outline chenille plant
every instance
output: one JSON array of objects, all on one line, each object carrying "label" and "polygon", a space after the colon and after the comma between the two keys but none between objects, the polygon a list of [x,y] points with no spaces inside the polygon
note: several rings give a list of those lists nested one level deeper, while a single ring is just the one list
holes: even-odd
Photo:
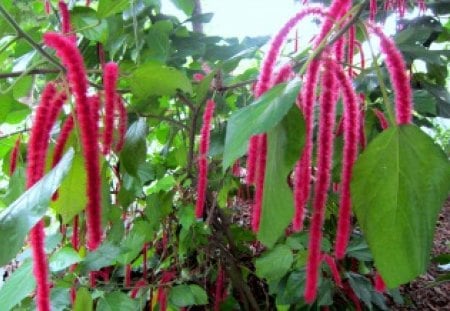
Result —
[{"label": "chenille plant", "polygon": [[[421,1],[298,1],[297,9],[272,37],[224,38],[203,32],[203,25],[214,17],[202,11],[200,0],[172,1],[186,17],[181,20],[165,13],[162,1],[114,1],[14,0],[3,0],[0,6],[0,220],[0,263],[6,282],[0,285],[0,310],[299,310],[388,309],[403,302],[398,288],[427,272],[437,217],[450,191],[450,168],[448,157],[422,129],[434,127],[429,118],[449,116],[446,87],[448,52],[429,48],[433,42],[448,43],[448,26],[437,17],[450,13],[438,3]],[[389,15],[397,19],[394,36],[384,24]],[[303,30],[307,22],[316,26],[309,34]],[[426,71],[419,70],[416,59],[426,63]]]}]

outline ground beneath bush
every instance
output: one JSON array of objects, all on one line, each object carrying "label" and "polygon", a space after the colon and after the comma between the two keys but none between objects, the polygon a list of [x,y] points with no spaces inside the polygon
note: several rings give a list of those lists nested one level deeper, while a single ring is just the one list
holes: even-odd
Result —
[{"label": "ground beneath bush", "polygon": [[[450,271],[444,271],[438,267],[437,263],[431,263],[427,273],[418,278],[414,281],[401,287],[401,291],[404,296],[405,301],[405,305],[392,308],[396,310],[450,310],[450,281],[443,283],[437,284],[436,280],[443,275],[450,273]],[[450,198],[449,198],[440,214],[435,235],[432,256],[434,257],[443,254],[450,253]]]}]

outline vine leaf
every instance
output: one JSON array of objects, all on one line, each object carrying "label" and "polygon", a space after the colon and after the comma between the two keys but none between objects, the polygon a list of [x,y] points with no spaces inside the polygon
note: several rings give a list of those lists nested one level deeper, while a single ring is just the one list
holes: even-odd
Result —
[{"label": "vine leaf", "polygon": [[74,155],[73,149],[70,149],[53,169],[31,188],[23,194],[7,208],[1,211],[0,216],[0,245],[2,245],[2,250],[0,253],[0,266],[7,264],[11,259],[15,257],[22,247],[26,236],[30,230],[46,213],[50,202],[50,198],[60,185],[65,176],[67,175],[70,169]]},{"label": "vine leaf", "polygon": [[258,234],[258,239],[268,247],[272,247],[292,220],[294,209],[293,196],[292,192],[287,183],[288,177],[300,155],[300,152],[304,144],[305,125],[299,110],[295,105],[285,117],[280,124],[268,132],[268,148],[262,211],[260,226]]},{"label": "vine leaf", "polygon": [[287,84],[283,83],[277,85],[257,99],[254,103],[239,110],[232,115],[229,119],[227,126],[223,159],[223,170],[225,171],[236,159],[245,154],[247,147],[249,138],[253,135],[269,131],[280,122],[292,106],[300,89],[300,79],[295,79]]},{"label": "vine leaf", "polygon": [[450,187],[450,167],[448,159],[439,147],[435,145],[432,139],[415,126],[407,125],[388,129],[374,139],[355,164],[351,191],[353,203],[353,207],[362,230],[373,254],[375,265],[389,288],[393,288],[412,280],[426,270],[429,260],[436,220],[439,211],[447,197]]}]

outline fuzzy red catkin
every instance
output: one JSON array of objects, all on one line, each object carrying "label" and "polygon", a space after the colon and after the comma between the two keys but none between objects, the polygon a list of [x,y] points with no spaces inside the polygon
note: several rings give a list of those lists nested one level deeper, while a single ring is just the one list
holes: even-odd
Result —
[{"label": "fuzzy red catkin", "polygon": [[46,14],[49,15],[51,10],[50,0],[44,0],[44,9]]},{"label": "fuzzy red catkin", "polygon": [[105,94],[105,114],[104,121],[103,144],[103,154],[108,154],[111,149],[113,137],[114,119],[114,108],[116,100],[116,93],[117,81],[119,73],[118,66],[115,62],[108,62],[104,67],[103,81]]},{"label": "fuzzy red catkin", "polygon": [[335,261],[331,256],[327,254],[323,254],[322,256],[322,260],[326,262],[326,263],[329,267],[332,274],[332,276],[337,286],[342,288],[343,286],[341,277]]},{"label": "fuzzy red catkin", "polygon": [[375,290],[380,293],[384,293],[386,290],[386,286],[384,281],[381,276],[378,272],[375,273],[374,284]]},{"label": "fuzzy red catkin", "polygon": [[174,272],[168,271],[164,271],[160,282],[161,283],[159,289],[158,287],[157,299],[159,306],[159,310],[162,311],[166,311],[167,309],[168,290],[169,289],[165,288],[165,284],[173,280],[176,276]]},{"label": "fuzzy red catkin", "polygon": [[292,77],[293,77],[295,73],[294,72],[291,63],[286,63],[273,75],[271,85],[276,85],[287,81]]},{"label": "fuzzy red catkin", "polygon": [[13,149],[10,156],[9,169],[9,174],[11,177],[14,173],[16,169],[17,165],[18,155],[20,150],[21,138],[20,136],[15,142]]},{"label": "fuzzy red catkin", "polygon": [[348,70],[348,74],[351,78],[353,75],[353,63],[355,44],[355,35],[356,29],[354,25],[349,28],[348,39],[348,64],[349,62]]},{"label": "fuzzy red catkin", "polygon": [[67,4],[62,0],[60,0],[58,3],[59,10],[60,14],[61,22],[61,32],[64,34],[68,34],[72,32],[71,26],[70,15]]},{"label": "fuzzy red catkin", "polygon": [[117,110],[119,116],[118,131],[118,138],[115,146],[115,150],[116,152],[120,152],[124,146],[127,128],[128,119],[126,107],[125,108],[124,102],[120,96],[117,96],[117,102],[115,106]]},{"label": "fuzzy red catkin", "polygon": [[324,220],[325,206],[328,194],[328,189],[330,185],[333,150],[333,132],[335,120],[335,103],[336,95],[333,93],[335,89],[335,80],[334,73],[331,69],[329,60],[324,65],[324,72],[322,78],[322,91],[320,101],[319,133],[318,138],[318,149],[317,156],[318,160],[317,175],[317,179],[315,187],[315,194],[313,202],[313,213],[312,217],[309,237],[308,256],[306,270],[305,301],[310,304],[316,299],[321,255],[322,229]]},{"label": "fuzzy red catkin", "polygon": [[261,215],[262,209],[264,188],[265,176],[266,165],[267,155],[267,134],[262,134],[259,140],[259,144],[258,148],[259,152],[259,156],[257,160],[256,174],[255,178],[256,180],[255,201],[253,205],[252,212],[251,224],[253,232],[258,232],[260,224]]},{"label": "fuzzy red catkin", "polygon": [[331,62],[328,62],[334,72],[337,81],[340,87],[343,98],[344,113],[343,120],[344,143],[343,154],[343,160],[341,176],[340,194],[340,203],[337,233],[336,240],[335,257],[339,259],[343,258],[347,247],[350,233],[351,209],[350,184],[353,170],[353,165],[357,158],[359,138],[359,107],[357,95],[353,89],[352,84],[344,72],[341,67]]},{"label": "fuzzy red catkin", "polygon": [[74,41],[61,35],[56,33],[49,32],[44,35],[44,41],[47,46],[53,48],[57,51],[57,55],[62,61],[64,65],[67,69],[68,79],[75,97],[76,105],[76,116],[79,122],[82,142],[85,165],[87,173],[87,195],[88,199],[87,210],[87,246],[89,250],[93,251],[100,245],[102,237],[101,218],[101,183],[99,163],[99,153],[97,129],[97,124],[91,121],[93,120],[87,97],[87,82],[86,71],[82,56]]},{"label": "fuzzy red catkin", "polygon": [[[51,105],[51,101],[54,97],[56,93],[56,89],[54,83],[48,83],[43,90],[40,102],[35,115],[28,145],[28,150],[26,166],[26,183],[27,189],[31,188],[44,174],[45,166],[45,158],[48,146],[49,133],[47,131],[48,115]],[[36,280],[37,289],[36,290],[36,303],[38,311],[50,311],[50,292],[48,276],[48,265],[44,247],[45,234],[44,229],[44,222],[41,220],[31,229],[29,238],[32,252],[33,264],[33,273]]]},{"label": "fuzzy red catkin", "polygon": [[213,100],[208,100],[205,109],[203,116],[203,122],[201,130],[198,164],[199,169],[197,187],[197,198],[196,205],[195,214],[197,218],[202,218],[203,216],[204,207],[206,194],[207,176],[208,169],[207,156],[209,148],[210,134],[211,125],[212,117],[214,112],[215,104]]},{"label": "fuzzy red catkin", "polygon": [[251,137],[249,141],[249,145],[247,155],[247,160],[246,165],[247,169],[246,180],[246,184],[249,185],[253,184],[255,180],[255,173],[257,156],[259,137],[258,135],[255,135]]},{"label": "fuzzy red catkin", "polygon": [[389,124],[383,112],[375,108],[374,107],[373,111],[375,114],[379,122],[382,129],[384,130],[388,128],[389,126]]},{"label": "fuzzy red catkin", "polygon": [[218,276],[217,276],[214,300],[214,311],[220,311],[220,304],[223,300],[224,282],[225,276],[225,272],[222,266],[223,265],[219,265],[218,272]]},{"label": "fuzzy red catkin", "polygon": [[377,0],[370,0],[370,4],[369,5],[370,9],[370,13],[369,17],[371,21],[374,21],[377,13]]},{"label": "fuzzy red catkin", "polygon": [[381,50],[384,54],[387,67],[395,96],[396,120],[398,125],[410,124],[412,121],[412,92],[410,84],[410,80],[407,73],[405,62],[402,55],[391,38],[385,35],[381,28],[375,25],[371,25],[370,30],[371,28],[372,33],[379,37]]},{"label": "fuzzy red catkin", "polygon": [[133,300],[134,299],[136,298],[138,293],[139,293],[139,290],[147,286],[147,281],[145,279],[141,279],[137,281],[130,294],[130,296]]},{"label": "fuzzy red catkin", "polygon": [[71,115],[66,118],[63,124],[59,135],[55,145],[52,162],[52,167],[55,167],[56,165],[60,160],[62,156],[65,146],[70,135],[74,127],[74,123],[73,116]]}]

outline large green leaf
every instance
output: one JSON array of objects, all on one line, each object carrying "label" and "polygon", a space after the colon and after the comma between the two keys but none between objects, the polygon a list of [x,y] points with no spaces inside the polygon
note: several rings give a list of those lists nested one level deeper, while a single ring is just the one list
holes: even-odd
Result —
[{"label": "large green leaf", "polygon": [[294,209],[293,196],[292,192],[287,182],[288,177],[300,155],[300,151],[304,143],[304,122],[300,112],[295,105],[289,112],[280,124],[268,132],[268,149],[264,188],[262,212],[258,238],[262,243],[269,247],[273,246],[289,224],[292,219]]},{"label": "large green leaf", "polygon": [[177,90],[189,93],[192,93],[192,86],[190,81],[185,74],[171,67],[156,63],[147,63],[137,68],[130,76],[129,81],[132,93],[139,98],[146,98],[150,96],[160,96],[164,95],[171,96],[175,94]]},{"label": "large green leaf", "polygon": [[203,305],[208,303],[207,293],[202,288],[197,285],[186,285],[182,284],[182,285],[175,286],[170,290],[169,299],[172,304],[178,307],[184,307],[192,305]]},{"label": "large green leaf", "polygon": [[108,25],[106,20],[97,17],[96,13],[93,9],[84,7],[77,7],[72,10],[71,15],[71,20],[76,30],[89,40],[93,41],[97,41],[105,43],[108,38]]},{"label": "large green leaf", "polygon": [[29,231],[45,214],[49,205],[50,199],[55,190],[57,189],[70,169],[74,153],[71,148],[65,155],[54,169],[53,169],[36,184],[22,195],[13,203],[7,208],[0,213],[0,245],[2,245],[2,249],[0,253],[0,266],[7,264],[19,251],[23,245],[25,238]]},{"label": "large green leaf", "polygon": [[88,254],[80,264],[80,269],[83,274],[89,271],[95,271],[99,270],[104,267],[111,265],[116,262],[116,259],[122,251],[120,247],[115,245],[108,241],[101,244],[100,247],[93,252],[88,253]]},{"label": "large green leaf", "polygon": [[146,143],[147,127],[145,119],[141,118],[130,126],[126,134],[125,143],[120,155],[120,161],[127,173],[135,177],[139,177],[138,174],[138,170],[139,166],[145,162],[147,149]]},{"label": "large green leaf", "polygon": [[284,277],[291,267],[293,260],[293,255],[291,250],[288,246],[284,245],[277,245],[276,247],[264,253],[261,257],[256,259],[256,273],[259,277],[267,279],[269,281],[278,280]]},{"label": "large green leaf", "polygon": [[96,311],[116,311],[127,310],[131,311],[135,310],[135,311],[139,310],[139,306],[138,302],[133,300],[124,293],[120,292],[112,292],[107,294],[103,297],[99,299],[98,305]]},{"label": "large green leaf", "polygon": [[63,247],[51,255],[49,267],[52,272],[56,272],[61,271],[81,261],[82,259],[78,253],[77,251],[70,247]]},{"label": "large green leaf", "polygon": [[103,19],[114,14],[121,12],[127,8],[130,4],[130,0],[100,0],[99,3],[97,13],[98,18]]},{"label": "large green leaf", "polygon": [[355,164],[351,190],[354,210],[362,230],[372,252],[376,266],[388,286],[392,288],[409,281],[426,271],[429,260],[429,253],[431,248],[436,219],[450,188],[450,166],[446,157],[437,145],[429,137],[416,127],[408,125],[399,127],[391,127],[374,139]]},{"label": "large green leaf", "polygon": [[32,261],[26,261],[9,277],[5,283],[0,289],[0,293],[1,309],[6,311],[11,309],[29,295],[34,289],[36,285],[35,279],[31,277],[32,271]]},{"label": "large green leaf", "polygon": [[244,154],[247,148],[249,138],[253,135],[269,131],[281,121],[293,104],[300,88],[300,80],[295,79],[287,84],[281,84],[277,85],[257,99],[250,105],[235,112],[228,120],[223,160],[223,170],[226,170],[238,158]]},{"label": "large green leaf", "polygon": [[74,311],[92,311],[93,309],[93,300],[90,293],[88,289],[84,287],[81,287],[76,293],[76,299],[73,308]]},{"label": "large green leaf", "polygon": [[58,193],[58,200],[52,203],[52,207],[56,213],[60,214],[64,223],[70,222],[73,218],[76,215],[85,209],[87,203],[86,190],[86,184],[87,180],[83,157],[79,154],[76,154],[73,160],[73,163],[68,175],[62,183]]}]

